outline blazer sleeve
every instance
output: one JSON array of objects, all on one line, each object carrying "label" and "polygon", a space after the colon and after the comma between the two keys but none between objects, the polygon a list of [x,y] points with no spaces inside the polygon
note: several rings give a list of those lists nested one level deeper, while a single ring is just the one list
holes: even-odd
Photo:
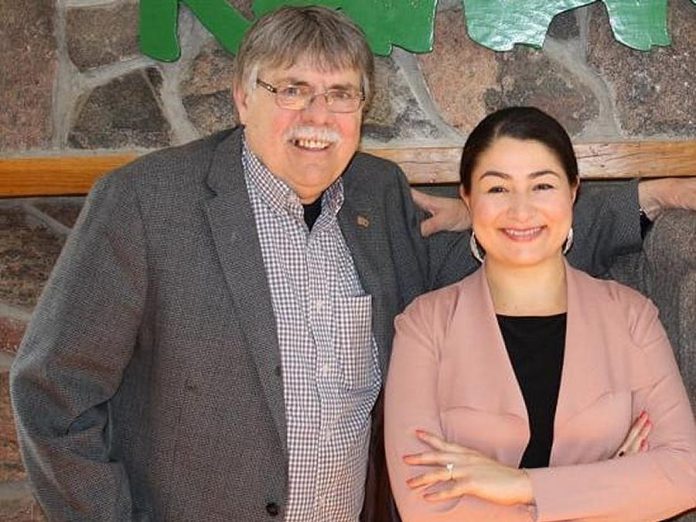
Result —
[{"label": "blazer sleeve", "polygon": [[531,521],[533,512],[526,506],[503,506],[473,497],[465,497],[455,501],[431,503],[422,498],[423,490],[411,490],[406,484],[407,479],[423,472],[428,468],[409,466],[402,461],[404,455],[422,452],[428,448],[415,437],[415,429],[423,429],[442,437],[437,388],[439,360],[439,343],[445,332],[441,314],[434,312],[432,294],[423,299],[417,299],[406,311],[396,319],[396,333],[385,393],[385,452],[392,491],[403,522],[424,522],[465,520],[488,521]]},{"label": "blazer sleeve", "polygon": [[657,309],[645,298],[633,321],[632,336],[641,351],[633,356],[641,361],[626,361],[633,369],[636,387],[633,391],[634,411],[647,411],[653,424],[649,437],[650,449],[646,452],[595,463],[528,470],[535,496],[538,521],[581,520],[613,520],[625,522],[636,521],[661,520],[696,506],[696,427],[686,392],[664,330],[658,319]]},{"label": "blazer sleeve", "polygon": [[109,455],[108,402],[118,389],[124,369],[130,360],[135,344],[146,292],[145,242],[140,210],[134,190],[129,190],[124,176],[110,176],[97,184],[87,199],[85,205],[45,288],[11,369],[10,384],[21,452],[37,499],[51,520],[90,521],[133,520],[129,482],[125,467]]},{"label": "blazer sleeve", "polygon": [[424,291],[438,289],[458,281],[476,270],[479,265],[472,255],[469,247],[470,231],[458,232],[443,231],[424,239],[420,232],[420,223],[427,217],[425,212],[419,209],[415,204],[411,195],[411,188],[405,175],[400,168],[396,167],[400,198],[409,227],[414,249],[423,253],[425,261],[426,287],[420,291],[417,295]]},{"label": "blazer sleeve", "polygon": [[638,181],[621,182],[611,187],[600,187],[587,184],[582,185],[575,205],[573,225],[574,233],[574,244],[567,256],[572,265],[595,276],[606,274],[617,256],[633,252],[638,252],[642,247],[638,193]]}]

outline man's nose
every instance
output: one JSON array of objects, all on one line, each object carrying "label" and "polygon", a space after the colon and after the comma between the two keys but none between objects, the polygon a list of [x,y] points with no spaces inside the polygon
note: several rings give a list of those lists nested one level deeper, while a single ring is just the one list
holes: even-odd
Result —
[{"label": "man's nose", "polygon": [[307,105],[302,112],[304,117],[312,121],[325,121],[331,113],[329,109],[326,97],[323,93],[317,93],[308,101]]}]

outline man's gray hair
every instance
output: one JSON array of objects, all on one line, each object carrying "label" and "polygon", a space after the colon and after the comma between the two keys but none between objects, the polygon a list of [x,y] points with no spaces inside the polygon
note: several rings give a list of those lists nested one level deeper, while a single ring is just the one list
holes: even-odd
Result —
[{"label": "man's gray hair", "polygon": [[249,92],[256,87],[257,72],[264,67],[279,68],[293,67],[298,60],[307,59],[311,65],[326,73],[342,69],[355,69],[361,76],[361,87],[366,99],[370,99],[374,68],[374,59],[363,32],[350,18],[336,10],[319,6],[301,7],[286,6],[264,16],[257,20],[247,32],[236,56],[233,82]]}]

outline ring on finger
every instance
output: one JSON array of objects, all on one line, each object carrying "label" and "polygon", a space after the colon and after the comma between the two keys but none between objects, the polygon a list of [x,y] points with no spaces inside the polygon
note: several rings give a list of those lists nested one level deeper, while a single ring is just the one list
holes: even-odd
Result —
[{"label": "ring on finger", "polygon": [[448,480],[453,480],[454,476],[453,478],[454,463],[447,463],[445,467],[448,472]]}]

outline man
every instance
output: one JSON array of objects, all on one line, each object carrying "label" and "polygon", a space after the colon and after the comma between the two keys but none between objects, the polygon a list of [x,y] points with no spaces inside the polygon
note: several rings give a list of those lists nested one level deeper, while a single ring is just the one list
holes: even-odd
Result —
[{"label": "man", "polygon": [[[336,11],[320,8],[284,8],[259,20],[246,36],[238,55],[233,94],[243,127],[145,157],[101,180],[94,188],[37,307],[11,373],[11,388],[23,456],[38,500],[51,520],[259,521],[274,518],[299,522],[356,520],[361,513],[370,439],[379,447],[380,430],[372,425],[372,414],[387,368],[395,315],[418,294],[455,280],[473,269],[466,234],[445,234],[427,242],[420,237],[417,218],[403,174],[393,164],[357,152],[362,114],[372,86],[373,59],[361,31]],[[576,264],[600,270],[614,253],[640,244],[636,190],[634,184],[601,201],[590,202],[576,224]],[[373,465],[370,478],[386,480]],[[614,246],[591,250],[591,244]]]}]

